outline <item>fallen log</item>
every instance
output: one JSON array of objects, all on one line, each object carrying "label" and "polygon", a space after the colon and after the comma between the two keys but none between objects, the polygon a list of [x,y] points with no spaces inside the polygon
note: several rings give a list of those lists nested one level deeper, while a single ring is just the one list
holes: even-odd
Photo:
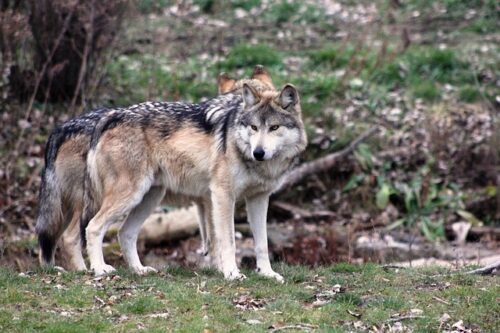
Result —
[{"label": "fallen log", "polygon": [[148,217],[142,227],[139,236],[139,242],[143,242],[147,245],[158,245],[163,242],[187,238],[196,234],[198,230],[198,222],[197,209],[194,205],[188,208],[182,208],[172,211],[164,213],[155,213]]},{"label": "fallen log", "polygon": [[500,270],[500,260],[493,263],[482,268],[477,269],[470,271],[467,272],[467,274],[477,274],[481,275],[498,274],[498,273]]}]

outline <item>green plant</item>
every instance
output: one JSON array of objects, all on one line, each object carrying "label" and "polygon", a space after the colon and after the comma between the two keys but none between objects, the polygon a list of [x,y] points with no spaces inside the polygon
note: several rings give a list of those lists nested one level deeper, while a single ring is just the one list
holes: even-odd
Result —
[{"label": "green plant", "polygon": [[314,51],[310,53],[310,61],[313,66],[325,65],[333,69],[334,69],[346,66],[351,58],[355,53],[353,47],[347,47],[343,49],[336,47],[329,46],[318,50]]},{"label": "green plant", "polygon": [[383,211],[391,202],[401,212],[402,217],[390,224],[388,230],[401,227],[410,228],[417,227],[426,238],[432,241],[436,241],[444,238],[444,228],[446,217],[450,214],[467,214],[464,210],[463,195],[459,187],[455,184],[445,183],[440,179],[432,176],[429,166],[423,166],[406,181],[392,181],[387,176],[391,170],[390,164],[384,164],[380,167],[374,167],[372,160],[372,155],[368,146],[361,146],[354,154],[363,172],[353,174],[343,188],[344,194],[360,186],[366,186],[366,180],[375,177],[377,181],[377,187],[373,198],[378,209]]},{"label": "green plant", "polygon": [[412,87],[412,93],[415,98],[420,98],[429,101],[435,101],[441,98],[441,93],[439,89],[435,83],[431,81],[424,81],[416,84]]},{"label": "green plant", "polygon": [[377,195],[378,203],[388,203],[389,199],[384,196],[394,196],[402,200],[405,214],[402,218],[391,224],[387,229],[393,229],[400,226],[412,227],[413,226],[418,226],[425,237],[432,241],[438,240],[444,238],[444,226],[445,216],[451,213],[455,213],[463,207],[463,198],[458,187],[452,184],[448,184],[442,183],[440,179],[429,177],[425,167],[420,173],[408,182],[397,182],[393,184],[381,181]]}]

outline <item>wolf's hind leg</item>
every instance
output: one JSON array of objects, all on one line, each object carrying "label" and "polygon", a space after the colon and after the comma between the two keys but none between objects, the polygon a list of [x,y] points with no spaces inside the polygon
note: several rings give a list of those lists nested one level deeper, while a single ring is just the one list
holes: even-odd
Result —
[{"label": "wolf's hind leg", "polygon": [[69,224],[67,228],[64,232],[62,236],[62,247],[65,253],[64,256],[67,262],[68,269],[73,270],[82,271],[86,271],[87,269],[82,253],[82,249],[80,229],[80,218],[82,213],[81,209],[74,209],[73,215]]},{"label": "wolf's hind leg", "polygon": [[213,222],[212,213],[212,206],[210,198],[206,198],[200,200],[197,204],[200,226],[200,232],[202,239],[202,249],[205,259],[203,264],[206,266],[218,268],[219,266],[218,259],[215,246],[215,239]]},{"label": "wolf's hind leg", "polygon": [[137,239],[142,225],[144,221],[158,205],[165,194],[165,188],[157,186],[151,188],[144,196],[142,200],[132,211],[129,215],[119,231],[118,237],[124,258],[130,268],[136,273],[140,275],[146,274],[152,272],[158,272],[153,267],[143,266],[138,255],[137,248]]},{"label": "wolf's hind leg", "polygon": [[197,202],[196,201],[196,205],[198,216],[198,220],[200,233],[201,243],[201,247],[200,251],[204,256],[208,255],[208,248],[207,227],[207,217],[204,212],[206,212],[204,203],[201,201]]},{"label": "wolf's hind leg", "polygon": [[257,265],[257,270],[259,274],[270,278],[273,278],[280,282],[284,282],[283,277],[272,269],[269,258],[267,232],[267,214],[269,198],[269,194],[265,194],[246,199],[246,206],[248,218],[254,239]]},{"label": "wolf's hind leg", "polygon": [[115,270],[113,266],[105,264],[102,248],[103,238],[110,225],[121,220],[123,217],[128,215],[142,200],[145,193],[150,189],[151,180],[144,180],[144,183],[140,185],[131,184],[125,180],[115,182],[121,185],[109,190],[104,198],[100,209],[97,214],[93,217],[86,228],[87,250],[91,268],[97,276],[112,272]]}]

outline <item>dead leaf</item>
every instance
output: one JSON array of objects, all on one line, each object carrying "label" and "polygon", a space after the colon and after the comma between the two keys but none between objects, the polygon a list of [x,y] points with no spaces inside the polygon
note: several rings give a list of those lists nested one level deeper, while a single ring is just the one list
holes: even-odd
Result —
[{"label": "dead leaf", "polygon": [[258,299],[252,297],[248,295],[242,295],[238,298],[233,299],[233,303],[238,309],[245,310],[256,310],[264,308],[264,306],[268,303],[264,300]]},{"label": "dead leaf", "polygon": [[167,318],[169,315],[168,311],[163,313],[149,314],[148,317],[151,318]]},{"label": "dead leaf", "polygon": [[449,314],[445,313],[440,317],[440,320],[439,318],[440,323],[444,323],[448,322],[451,318],[451,316]]},{"label": "dead leaf", "polygon": [[355,312],[350,310],[347,310],[348,313],[353,316],[357,318],[360,318],[361,316],[361,314]]}]

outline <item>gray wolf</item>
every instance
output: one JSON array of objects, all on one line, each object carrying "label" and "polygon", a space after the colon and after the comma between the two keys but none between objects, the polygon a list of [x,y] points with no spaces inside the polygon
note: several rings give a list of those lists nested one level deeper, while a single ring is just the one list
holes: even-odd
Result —
[{"label": "gray wolf", "polygon": [[208,232],[207,239],[214,258],[214,263],[227,279],[244,279],[237,267],[235,257],[234,226],[233,222],[235,201],[245,199],[249,221],[254,237],[258,273],[282,281],[283,277],[271,269],[268,253],[266,222],[269,196],[281,183],[296,157],[306,148],[307,140],[302,120],[299,94],[294,86],[287,84],[279,91],[272,89],[257,89],[244,82],[239,94],[228,93],[199,104],[147,102],[127,108],[126,112],[111,113],[99,121],[92,135],[87,160],[87,194],[84,210],[97,211],[96,215],[84,213],[90,221],[86,227],[87,251],[91,267],[97,275],[112,272],[115,268],[105,263],[102,251],[102,240],[108,227],[126,217],[118,236],[125,260],[136,273],[147,273],[155,269],[141,265],[136,248],[137,235],[144,220],[162,199],[178,203],[195,202],[199,204]]},{"label": "gray wolf", "polygon": [[[36,227],[40,246],[40,260],[43,265],[53,265],[56,245],[61,244],[61,252],[66,260],[66,268],[72,270],[86,270],[86,265],[82,255],[81,245],[80,222],[83,209],[84,194],[83,187],[87,153],[89,148],[90,138],[96,124],[102,117],[113,112],[125,112],[125,109],[107,109],[103,108],[85,113],[56,127],[49,136],[45,152],[45,167],[42,174],[42,179],[39,196],[39,210]],[[226,74],[221,74],[219,78],[219,93],[224,94],[241,88],[242,82],[247,82],[261,90],[273,87],[268,74],[262,66],[256,66],[252,75],[251,79],[236,80],[232,79]],[[206,239],[204,225],[202,225],[202,239]]]}]

